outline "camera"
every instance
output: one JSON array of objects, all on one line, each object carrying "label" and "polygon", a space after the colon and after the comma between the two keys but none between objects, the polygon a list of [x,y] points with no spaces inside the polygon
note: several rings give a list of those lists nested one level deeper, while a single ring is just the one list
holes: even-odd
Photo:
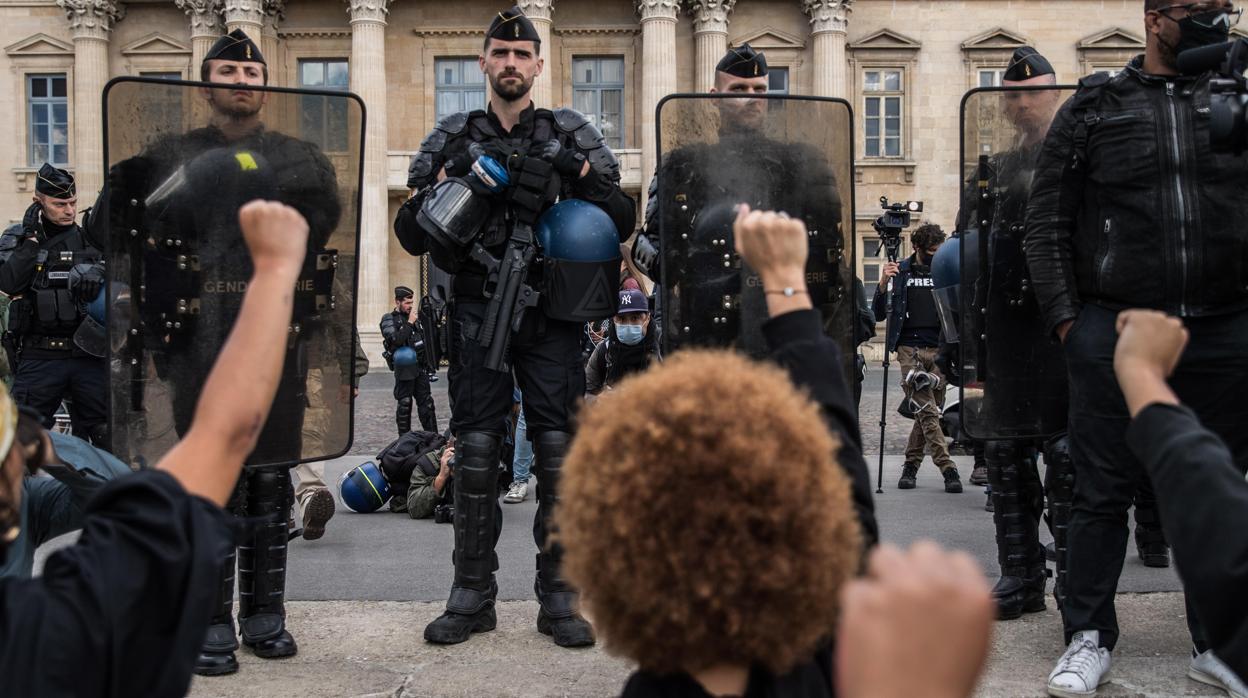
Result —
[{"label": "camera", "polygon": [[1213,152],[1239,155],[1248,149],[1248,79],[1243,75],[1248,66],[1248,40],[1240,38],[1230,42],[1188,50],[1180,53],[1177,60],[1180,72],[1187,75],[1198,75],[1211,70],[1216,72],[1209,82],[1210,96],[1210,145]]},{"label": "camera", "polygon": [[443,524],[452,523],[454,516],[454,508],[453,504],[439,504],[434,507],[433,516],[435,524]]},{"label": "camera", "polygon": [[880,238],[885,252],[889,261],[894,261],[898,258],[901,244],[901,232],[912,224],[911,214],[923,212],[923,201],[907,201],[903,203],[890,203],[887,197],[881,196],[880,201],[884,213],[873,222],[873,226]]}]

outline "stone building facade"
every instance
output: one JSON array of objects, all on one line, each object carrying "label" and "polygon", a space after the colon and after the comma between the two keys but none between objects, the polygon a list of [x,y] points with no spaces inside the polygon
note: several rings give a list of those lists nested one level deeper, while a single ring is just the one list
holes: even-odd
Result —
[{"label": "stone building facade", "polygon": [[[843,97],[855,108],[856,158],[854,165],[859,274],[870,283],[879,273],[871,221],[878,213],[878,196],[926,201],[925,218],[951,228],[957,205],[960,98],[968,89],[997,80],[1015,47],[1032,44],[1051,60],[1064,84],[1092,71],[1117,69],[1143,48],[1143,1],[1130,0],[518,0],[542,33],[545,72],[534,90],[538,105],[573,105],[591,114],[613,143],[622,162],[625,189],[640,199],[654,165],[654,107],[665,94],[706,90],[725,47],[748,42],[767,53],[775,88],[798,94]],[[197,80],[200,57],[222,31],[239,27],[260,38],[275,85],[340,87],[360,94],[368,108],[361,250],[360,327],[370,354],[380,352],[376,321],[389,307],[392,286],[418,283],[419,265],[394,241],[389,225],[406,192],[407,162],[440,113],[484,104],[486,88],[475,65],[489,18],[511,0],[75,0],[0,0],[0,63],[0,120],[10,124],[2,165],[11,175],[0,188],[1,219],[19,220],[34,189],[33,175],[45,156],[76,172],[85,206],[103,181],[100,91],[112,76],[146,74]]]}]

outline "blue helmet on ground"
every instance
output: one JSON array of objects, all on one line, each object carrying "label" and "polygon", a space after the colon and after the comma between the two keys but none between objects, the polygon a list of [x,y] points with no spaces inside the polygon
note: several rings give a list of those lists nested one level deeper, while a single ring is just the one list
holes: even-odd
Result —
[{"label": "blue helmet on ground", "polygon": [[621,254],[619,232],[609,215],[596,205],[579,199],[566,199],[549,208],[538,220],[535,233],[543,258],[545,286],[542,297],[543,312],[551,318],[576,322],[593,322],[614,316],[618,300]]},{"label": "blue helmet on ground", "polygon": [[338,483],[341,499],[346,506],[357,513],[370,513],[379,509],[387,503],[391,496],[390,488],[377,465],[370,461],[353,468],[341,476]]},{"label": "blue helmet on ground", "polygon": [[403,368],[412,367],[418,365],[419,359],[417,351],[413,348],[409,346],[403,346],[395,350],[393,354],[393,360],[396,368]]}]

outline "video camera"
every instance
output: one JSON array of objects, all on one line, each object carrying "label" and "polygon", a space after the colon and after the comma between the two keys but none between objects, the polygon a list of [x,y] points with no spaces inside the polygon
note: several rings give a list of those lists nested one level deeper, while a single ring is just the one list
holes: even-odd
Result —
[{"label": "video camera", "polygon": [[1248,66],[1248,40],[1240,38],[1233,41],[1184,51],[1178,55],[1177,60],[1179,71],[1186,75],[1197,75],[1210,71],[1217,73],[1210,81],[1210,144],[1213,152],[1241,154],[1248,149],[1248,79],[1243,75]]},{"label": "video camera", "polygon": [[890,204],[887,197],[881,196],[880,201],[884,214],[876,219],[873,223],[873,227],[879,236],[889,261],[894,261],[898,260],[901,243],[901,232],[912,224],[911,214],[923,212],[923,201],[910,201]]}]

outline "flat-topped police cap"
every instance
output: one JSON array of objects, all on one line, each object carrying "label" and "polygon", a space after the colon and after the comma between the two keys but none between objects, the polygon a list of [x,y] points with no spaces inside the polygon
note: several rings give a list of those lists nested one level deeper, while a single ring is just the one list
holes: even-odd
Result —
[{"label": "flat-topped police cap", "polygon": [[756,51],[748,43],[730,49],[716,66],[717,71],[738,77],[749,78],[766,76],[768,71],[765,57],[763,53]]},{"label": "flat-topped police cap", "polygon": [[394,296],[396,300],[400,300],[413,297],[414,293],[412,289],[408,287],[400,285],[395,287],[394,292]]},{"label": "flat-topped police cap", "polygon": [[518,7],[514,6],[512,8],[499,12],[495,16],[487,32],[487,38],[508,41],[532,41],[540,44],[541,38],[533,24]]},{"label": "flat-topped police cap", "polygon": [[37,173],[36,182],[36,191],[41,194],[55,198],[65,199],[75,197],[76,190],[74,177],[66,170],[56,168],[45,162]]},{"label": "flat-topped police cap", "polygon": [[1007,68],[1003,75],[1003,80],[1014,81],[1021,81],[1045,75],[1055,74],[1054,69],[1046,58],[1033,48],[1024,46],[1015,51]]},{"label": "flat-topped police cap", "polygon": [[235,30],[217,40],[205,55],[204,60],[222,60],[244,62],[253,62],[267,65],[263,55],[258,47],[247,34],[240,29]]}]

